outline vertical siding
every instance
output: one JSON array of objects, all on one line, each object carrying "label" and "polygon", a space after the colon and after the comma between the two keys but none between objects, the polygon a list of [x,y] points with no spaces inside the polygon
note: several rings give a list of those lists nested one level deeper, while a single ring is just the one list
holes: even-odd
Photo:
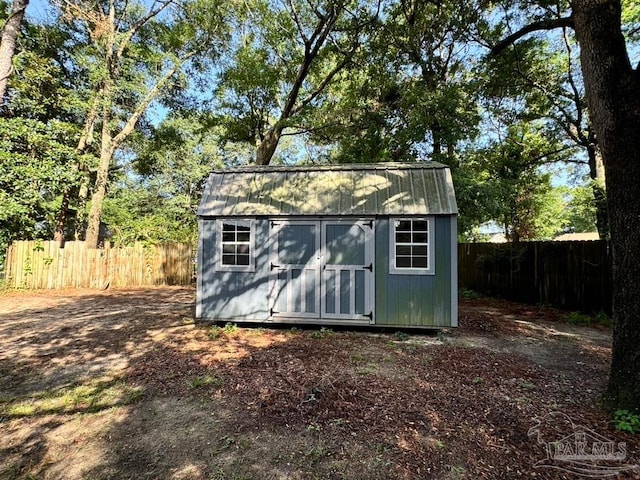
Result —
[{"label": "vertical siding", "polygon": [[452,235],[451,216],[436,216],[435,221],[435,275],[389,275],[389,218],[379,218],[376,227],[376,325],[402,326],[443,327],[451,325],[452,293],[453,280],[451,273]]},{"label": "vertical siding", "polygon": [[199,254],[199,263],[201,267],[198,292],[198,303],[200,307],[199,318],[218,320],[229,320],[264,321],[268,319],[268,283],[269,269],[268,260],[269,256],[268,247],[268,221],[264,219],[257,219],[255,225],[255,272],[218,272],[215,267],[216,223],[214,219],[203,219],[202,223],[201,236],[201,250]]}]

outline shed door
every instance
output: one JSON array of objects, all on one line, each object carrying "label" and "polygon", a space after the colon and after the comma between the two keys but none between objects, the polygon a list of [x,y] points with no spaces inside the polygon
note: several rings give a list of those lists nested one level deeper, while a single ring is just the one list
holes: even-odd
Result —
[{"label": "shed door", "polygon": [[320,262],[321,254],[320,233],[320,221],[273,221],[270,225],[272,239],[270,261],[271,276],[270,289],[271,316],[320,318]]},{"label": "shed door", "polygon": [[271,221],[270,226],[271,247],[270,262],[271,276],[270,289],[270,313],[273,317],[342,319],[373,322],[373,221],[312,221],[302,220],[298,221]]},{"label": "shed door", "polygon": [[323,256],[322,277],[322,317],[335,319],[368,320],[373,324],[373,221],[324,221],[322,225]]}]

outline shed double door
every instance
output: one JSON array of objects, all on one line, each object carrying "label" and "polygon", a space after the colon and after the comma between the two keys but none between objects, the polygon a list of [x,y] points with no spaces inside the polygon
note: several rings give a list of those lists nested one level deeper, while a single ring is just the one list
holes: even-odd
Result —
[{"label": "shed double door", "polygon": [[286,221],[270,221],[271,248],[270,253],[270,313],[272,317],[348,320],[373,323],[373,290],[374,280],[373,265],[374,237],[373,232],[374,224],[372,220],[306,220]]}]

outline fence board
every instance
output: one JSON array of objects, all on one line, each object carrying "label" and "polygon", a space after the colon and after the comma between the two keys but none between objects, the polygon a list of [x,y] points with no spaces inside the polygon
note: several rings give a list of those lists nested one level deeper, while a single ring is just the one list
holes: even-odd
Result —
[{"label": "fence board", "polygon": [[88,249],[84,242],[65,242],[62,247],[56,241],[16,241],[9,246],[6,258],[6,282],[9,286],[29,289],[77,287],[94,288],[104,288],[107,284],[111,286],[183,285],[191,283],[193,272],[193,250],[190,244],[167,243],[153,246],[145,246],[141,243],[126,247],[112,247],[108,244],[102,249]]},{"label": "fence board", "polygon": [[459,287],[473,290],[484,294],[532,304],[547,304],[570,310],[576,310],[589,313],[602,311],[611,314],[612,302],[612,272],[610,246],[606,241],[574,241],[570,242],[529,242],[497,244],[483,243],[464,243],[458,245],[459,273]]}]

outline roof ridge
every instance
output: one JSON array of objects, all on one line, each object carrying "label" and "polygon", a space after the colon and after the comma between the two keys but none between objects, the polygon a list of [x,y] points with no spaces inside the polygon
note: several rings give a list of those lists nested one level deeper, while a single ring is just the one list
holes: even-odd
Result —
[{"label": "roof ridge", "polygon": [[418,161],[414,162],[388,162],[366,163],[323,164],[283,165],[249,165],[234,167],[213,169],[212,173],[255,172],[262,172],[301,171],[329,171],[333,170],[337,171],[350,170],[394,170],[417,169],[436,169],[449,168],[447,165],[433,161]]}]

